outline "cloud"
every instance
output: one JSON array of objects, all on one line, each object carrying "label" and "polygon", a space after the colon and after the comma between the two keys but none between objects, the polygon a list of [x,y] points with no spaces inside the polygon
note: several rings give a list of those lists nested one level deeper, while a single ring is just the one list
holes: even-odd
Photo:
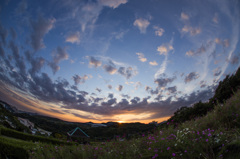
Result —
[{"label": "cloud", "polygon": [[120,85],[116,88],[116,90],[121,91],[122,91],[123,87],[124,86]]},{"label": "cloud", "polygon": [[138,82],[135,83],[135,88],[136,90],[143,85],[142,84],[142,83],[138,81]]},{"label": "cloud", "polygon": [[177,87],[175,86],[171,87],[169,87],[166,89],[170,92],[168,93],[176,93],[177,91]]},{"label": "cloud", "polygon": [[161,65],[160,69],[155,73],[154,78],[156,79],[164,73],[166,69],[167,65],[168,56],[165,56],[165,58],[162,64]]},{"label": "cloud", "polygon": [[101,92],[102,90],[98,88],[96,88],[96,91]]},{"label": "cloud", "polygon": [[56,51],[53,52],[53,59],[54,63],[58,63],[63,60],[67,60],[69,57],[68,53],[66,52],[66,48],[57,47]]},{"label": "cloud", "polygon": [[155,79],[154,83],[155,81],[156,85],[157,83],[159,88],[164,87],[166,87],[168,84],[173,82],[176,78],[177,77],[173,77],[171,78],[161,78]]},{"label": "cloud", "polygon": [[146,31],[147,27],[151,24],[150,23],[149,21],[145,19],[139,18],[140,19],[136,19],[133,24],[134,26],[139,27],[137,28],[141,31],[139,32],[143,34],[147,32]]},{"label": "cloud", "polygon": [[121,94],[121,97],[129,99],[132,98],[128,95],[126,94]]},{"label": "cloud", "polygon": [[181,12],[181,20],[185,21],[188,20],[189,20],[189,15],[185,14],[187,13]]},{"label": "cloud", "polygon": [[214,42],[211,41],[207,42],[204,46],[203,44],[198,48],[194,51],[195,50],[190,50],[186,52],[186,55],[189,56],[198,56],[203,54],[207,52],[209,48],[211,48],[213,44],[213,43]]},{"label": "cloud", "polygon": [[64,60],[67,60],[69,57],[68,53],[66,52],[66,48],[56,47],[58,48],[54,51],[53,51],[52,55],[53,57],[53,61],[51,62],[49,62],[49,66],[51,67],[54,74],[60,69],[60,66],[58,66],[59,63]]},{"label": "cloud", "polygon": [[76,33],[72,33],[67,36],[65,41],[67,42],[79,44],[80,42],[80,32],[74,32]]},{"label": "cloud", "polygon": [[114,74],[118,71],[117,70],[114,66],[110,65],[105,65],[104,64],[103,69],[110,74]]},{"label": "cloud", "polygon": [[38,21],[31,21],[32,31],[31,35],[30,36],[32,48],[36,51],[40,50],[40,49],[45,47],[44,42],[43,44],[43,39],[45,35],[46,34],[52,29],[56,20],[53,18],[49,19],[45,19],[42,17],[40,17],[36,20]]},{"label": "cloud", "polygon": [[31,69],[29,71],[32,76],[37,73],[39,73],[41,69],[44,65],[46,61],[44,58],[40,57],[33,58],[31,53],[28,51],[25,52],[26,59],[30,62],[31,66]]},{"label": "cloud", "polygon": [[149,64],[153,66],[157,66],[159,64],[155,61],[150,61]]},{"label": "cloud", "polygon": [[155,26],[153,27],[155,31],[155,35],[161,37],[165,31],[164,29],[157,26]]},{"label": "cloud", "polygon": [[170,52],[168,51],[172,51],[174,49],[172,45],[170,44],[163,44],[159,46],[158,45],[157,51],[158,51],[160,55],[165,55],[165,56]]},{"label": "cloud", "polygon": [[114,96],[114,94],[113,93],[109,93],[108,98],[112,99]]},{"label": "cloud", "polygon": [[89,76],[85,75],[82,77],[78,75],[75,75],[72,77],[75,83],[75,85],[81,84],[86,82],[85,81],[89,79]]},{"label": "cloud", "polygon": [[120,5],[123,4],[125,4],[129,1],[127,0],[100,0],[98,1],[101,5],[110,7],[115,9],[116,8]]},{"label": "cloud", "polygon": [[201,33],[201,28],[194,28],[188,25],[184,25],[184,26],[181,31],[184,33],[190,33],[191,36],[193,36],[197,35]]},{"label": "cloud", "polygon": [[94,58],[95,57],[90,56],[89,59],[89,65],[91,66],[92,65],[96,68],[101,66],[102,64],[102,62]]},{"label": "cloud", "polygon": [[199,74],[195,72],[192,72],[190,73],[186,76],[184,80],[186,84],[187,83],[191,82],[191,81],[199,78]]},{"label": "cloud", "polygon": [[137,104],[141,99],[138,97],[134,97],[130,102],[133,104]]},{"label": "cloud", "polygon": [[112,85],[108,85],[108,88],[111,89],[112,89]]},{"label": "cloud", "polygon": [[221,68],[219,67],[213,70],[214,75],[213,73],[214,76],[219,76],[222,72]]},{"label": "cloud", "polygon": [[109,99],[107,102],[103,102],[100,104],[104,107],[109,107],[117,103],[117,99],[115,98],[111,98],[113,99]]},{"label": "cloud", "polygon": [[200,81],[200,88],[203,88],[207,86],[206,81],[202,81],[204,80]]},{"label": "cloud", "polygon": [[147,60],[144,56],[144,54],[142,53],[135,53],[137,54],[140,61],[142,62],[146,62]]},{"label": "cloud", "polygon": [[129,79],[134,76],[138,73],[137,70],[136,70],[131,67],[121,67],[118,69],[118,73],[125,77],[127,78],[125,79]]}]

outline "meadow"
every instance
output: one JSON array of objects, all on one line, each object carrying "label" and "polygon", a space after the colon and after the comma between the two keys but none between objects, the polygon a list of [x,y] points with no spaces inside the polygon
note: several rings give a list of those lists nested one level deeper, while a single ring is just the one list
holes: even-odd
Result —
[{"label": "meadow", "polygon": [[1,157],[15,158],[46,159],[110,159],[114,158],[125,159],[144,158],[142,159],[169,158],[177,159],[194,158],[214,159],[217,158],[237,158],[240,154],[240,89],[229,99],[223,104],[216,104],[213,110],[209,112],[204,116],[190,120],[178,125],[173,121],[168,122],[166,128],[156,128],[153,133],[146,133],[141,135],[141,137],[123,141],[116,140],[103,142],[92,142],[86,145],[62,141],[58,143],[56,140],[44,139],[35,140],[29,137],[25,142],[22,137],[15,137],[20,135],[12,135],[8,137],[10,133],[4,133],[7,128],[1,128],[0,146],[1,152]]}]

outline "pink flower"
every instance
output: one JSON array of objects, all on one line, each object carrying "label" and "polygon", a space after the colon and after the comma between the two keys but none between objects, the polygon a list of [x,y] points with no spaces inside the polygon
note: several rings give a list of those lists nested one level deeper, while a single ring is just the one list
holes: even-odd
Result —
[{"label": "pink flower", "polygon": [[175,156],[175,153],[172,153],[172,156]]},{"label": "pink flower", "polygon": [[206,139],[206,142],[208,142],[208,139]]},{"label": "pink flower", "polygon": [[168,147],[167,150],[170,150],[170,147]]}]

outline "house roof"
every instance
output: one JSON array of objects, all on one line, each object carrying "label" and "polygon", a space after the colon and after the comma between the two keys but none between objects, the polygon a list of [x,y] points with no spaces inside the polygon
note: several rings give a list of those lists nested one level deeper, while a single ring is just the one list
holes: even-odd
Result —
[{"label": "house roof", "polygon": [[75,137],[89,137],[85,132],[78,127],[76,127],[76,128],[66,133],[70,136]]}]

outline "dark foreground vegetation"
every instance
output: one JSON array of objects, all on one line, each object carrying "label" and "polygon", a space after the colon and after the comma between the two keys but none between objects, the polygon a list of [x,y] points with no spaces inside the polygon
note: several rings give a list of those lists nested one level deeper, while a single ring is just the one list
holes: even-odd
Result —
[{"label": "dark foreground vegetation", "polygon": [[[136,136],[129,140],[107,140],[100,142],[91,142],[85,145],[67,141],[63,141],[42,137],[28,135],[3,127],[0,128],[0,142],[1,158],[12,158],[51,159],[53,158],[58,159],[105,159],[120,158],[125,159],[144,158],[142,159],[167,158],[185,159],[204,158],[210,159],[221,158],[234,159],[240,156],[240,76],[240,70],[239,68],[235,75],[228,76],[221,82],[216,90],[214,97],[205,103],[199,102],[190,107],[183,107],[176,111],[172,117],[165,123],[160,125],[153,131],[149,133],[145,132],[138,132],[141,136]],[[22,137],[26,135],[27,137]]]}]

